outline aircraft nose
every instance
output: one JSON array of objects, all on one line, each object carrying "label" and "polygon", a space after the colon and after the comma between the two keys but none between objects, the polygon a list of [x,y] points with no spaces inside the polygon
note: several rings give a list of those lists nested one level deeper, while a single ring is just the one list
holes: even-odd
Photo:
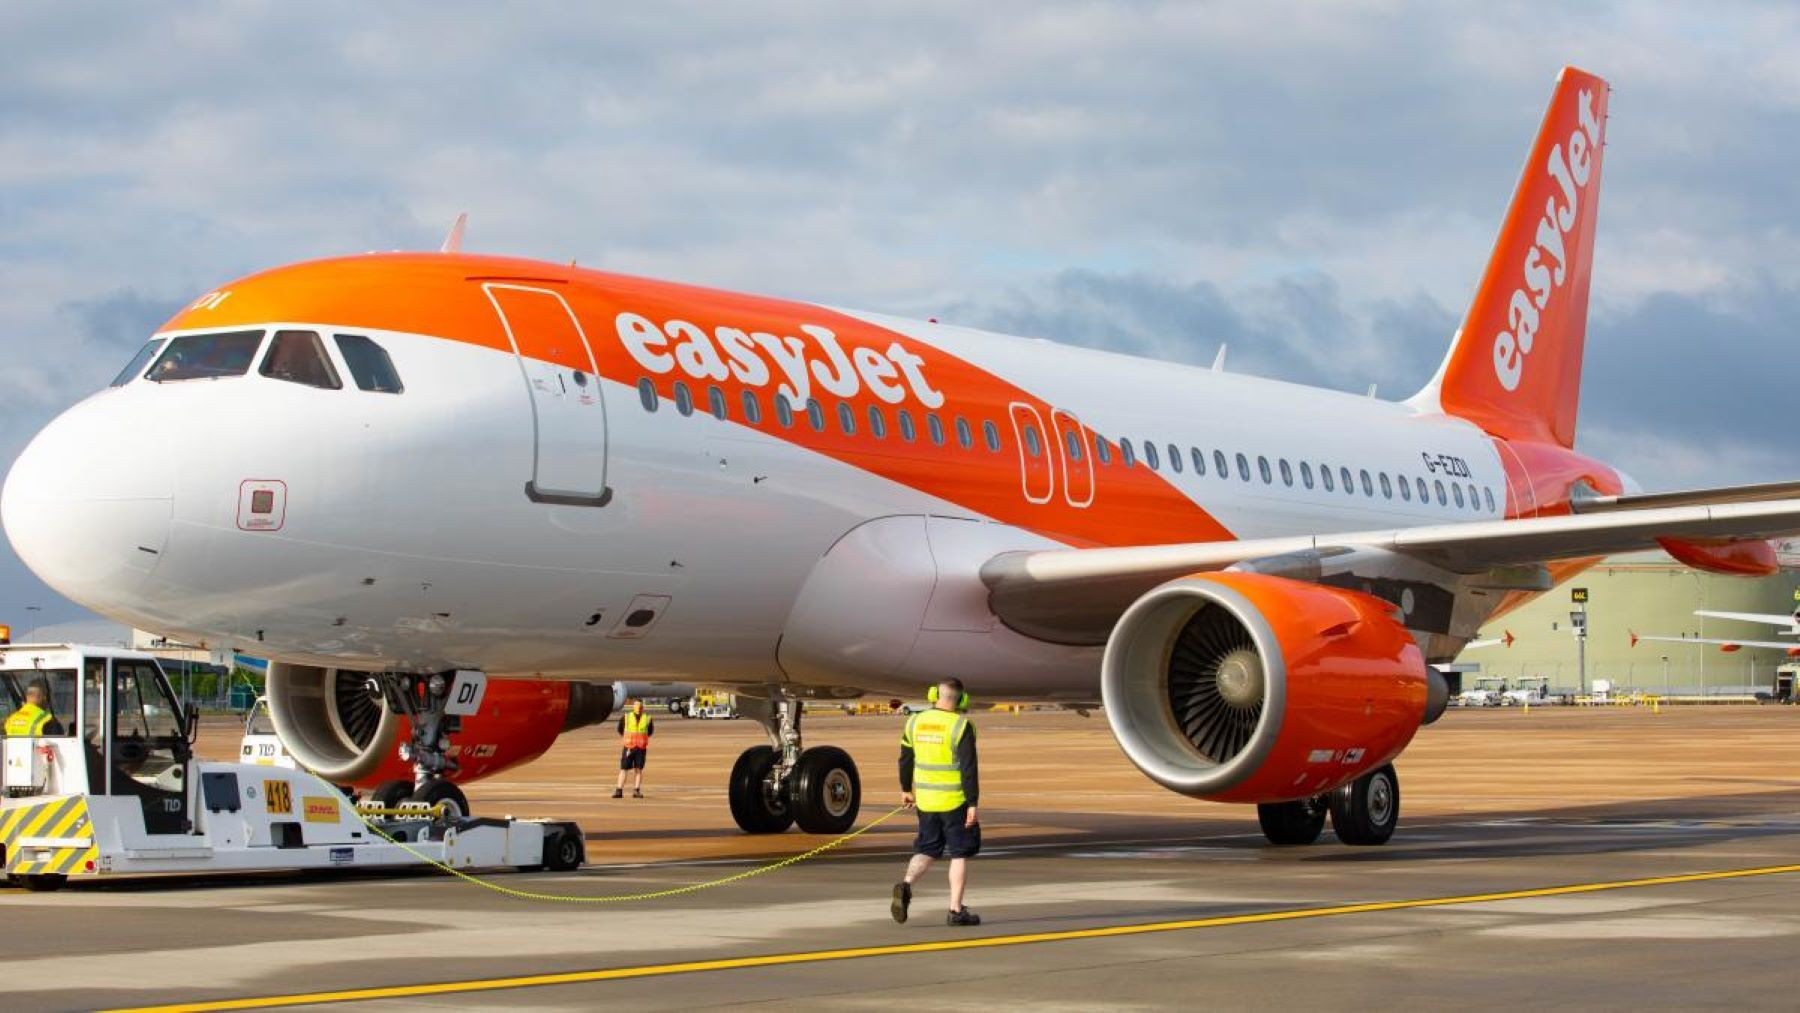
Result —
[{"label": "aircraft nose", "polygon": [[102,613],[130,608],[131,597],[155,568],[168,541],[174,485],[168,450],[155,421],[128,410],[121,392],[107,392],[79,404],[51,422],[27,446],[10,469],[0,493],[0,524],[21,560],[48,585],[73,600]]}]

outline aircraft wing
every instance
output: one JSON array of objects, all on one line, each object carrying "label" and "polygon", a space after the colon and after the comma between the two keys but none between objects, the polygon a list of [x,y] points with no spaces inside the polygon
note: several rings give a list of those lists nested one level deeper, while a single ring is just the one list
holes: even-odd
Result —
[{"label": "aircraft wing", "polygon": [[1784,627],[1791,630],[1800,625],[1800,617],[1793,615],[1755,613],[1711,610],[1695,610],[1694,615]]},{"label": "aircraft wing", "polygon": [[1792,652],[1800,649],[1800,643],[1792,641],[1764,641],[1737,639],[1706,638],[1687,636],[1650,635],[1630,633],[1633,646],[1639,642],[1667,642],[1714,645],[1732,648],[1752,647],[1774,649]]},{"label": "aircraft wing", "polygon": [[[1784,485],[1712,491],[1725,502],[1622,507],[1572,515],[1434,525],[1397,529],[1263,539],[1141,546],[1004,552],[991,558],[980,568],[992,610],[1010,627],[1040,638],[1072,643],[1100,643],[1123,610],[1144,591],[1175,577],[1284,557],[1313,559],[1363,551],[1384,551],[1408,556],[1454,573],[1473,575],[1500,568],[1655,548],[1659,539],[1751,539],[1779,537],[1800,532],[1800,498],[1738,500],[1731,498],[1746,489],[1790,493],[1800,489]],[[1643,497],[1614,497],[1623,502]]]}]

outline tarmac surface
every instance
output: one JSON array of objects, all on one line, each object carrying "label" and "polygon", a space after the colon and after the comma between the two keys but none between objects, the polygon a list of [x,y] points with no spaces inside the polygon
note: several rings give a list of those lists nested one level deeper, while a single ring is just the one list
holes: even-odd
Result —
[{"label": "tarmac surface", "polygon": [[[6,1007],[74,1009],[217,1001],[220,1009],[352,1002],[373,1008],[795,1006],[846,1009],[888,1007],[919,988],[939,1001],[1006,1009],[1180,1006],[1358,1008],[1397,1002],[1482,1007],[1793,1007],[1792,957],[1800,931],[1800,709],[1770,707],[1453,712],[1420,735],[1399,762],[1403,826],[1389,846],[1265,846],[1250,809],[1185,800],[1147,782],[1120,756],[1102,716],[980,714],[985,851],[975,864],[968,903],[985,921],[973,930],[945,926],[942,870],[927,877],[905,926],[889,919],[887,897],[908,853],[913,819],[905,813],[823,856],[745,881],[667,899],[616,905],[515,899],[436,873],[73,884],[56,895],[0,890],[0,918],[11,928]],[[726,811],[723,781],[736,752],[762,740],[755,724],[660,720],[644,800],[610,800],[616,740],[595,730],[568,736],[540,761],[469,789],[477,812],[578,818],[589,834],[592,865],[574,874],[494,874],[493,884],[582,898],[671,888],[741,872],[822,843],[797,833],[755,839],[736,832]],[[865,823],[893,808],[897,718],[809,715],[808,744],[841,744],[862,762]],[[232,729],[213,726],[202,741],[209,753],[230,752]]]}]

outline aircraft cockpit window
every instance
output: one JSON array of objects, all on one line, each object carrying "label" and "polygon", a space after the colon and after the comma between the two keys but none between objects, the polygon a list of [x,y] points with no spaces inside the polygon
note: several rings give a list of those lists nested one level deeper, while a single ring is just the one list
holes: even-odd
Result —
[{"label": "aircraft cockpit window", "polygon": [[127,365],[109,385],[113,387],[123,386],[143,373],[151,360],[162,347],[164,339],[154,338],[144,344]]},{"label": "aircraft cockpit window", "polygon": [[404,387],[388,354],[379,344],[364,335],[336,334],[335,340],[357,387],[364,391],[398,394],[403,392]]},{"label": "aircraft cockpit window", "polygon": [[326,355],[323,343],[315,331],[283,330],[276,333],[264,358],[259,373],[271,378],[324,389],[341,389],[342,384]]},{"label": "aircraft cockpit window", "polygon": [[146,375],[147,379],[157,382],[233,377],[246,375],[264,336],[261,329],[184,335],[170,339],[167,347]]}]

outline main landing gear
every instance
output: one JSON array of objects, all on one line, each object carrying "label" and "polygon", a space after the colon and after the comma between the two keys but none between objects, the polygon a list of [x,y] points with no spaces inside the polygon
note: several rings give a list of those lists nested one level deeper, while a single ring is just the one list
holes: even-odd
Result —
[{"label": "main landing gear", "polygon": [[861,806],[860,774],[849,754],[833,746],[801,747],[802,702],[775,689],[767,699],[740,698],[740,712],[761,722],[774,744],[751,747],[739,756],[732,770],[729,785],[729,800],[733,818],[745,832],[755,834],[780,833],[795,823],[806,833],[836,835],[851,829]]},{"label": "main landing gear", "polygon": [[406,801],[444,807],[447,820],[453,822],[467,816],[471,810],[465,794],[448,778],[460,768],[450,753],[450,735],[460,730],[460,718],[446,713],[453,678],[447,673],[420,675],[384,673],[372,676],[372,688],[381,694],[390,710],[405,717],[412,731],[409,740],[400,746],[400,757],[414,765],[414,781],[396,780],[382,783],[371,793],[370,800],[388,809]]},{"label": "main landing gear", "polygon": [[1397,826],[1400,804],[1397,774],[1391,764],[1386,764],[1322,796],[1286,802],[1258,804],[1258,819],[1265,836],[1271,844],[1287,846],[1312,844],[1319,838],[1328,813],[1334,830],[1341,843],[1358,846],[1382,845],[1391,838]]}]

